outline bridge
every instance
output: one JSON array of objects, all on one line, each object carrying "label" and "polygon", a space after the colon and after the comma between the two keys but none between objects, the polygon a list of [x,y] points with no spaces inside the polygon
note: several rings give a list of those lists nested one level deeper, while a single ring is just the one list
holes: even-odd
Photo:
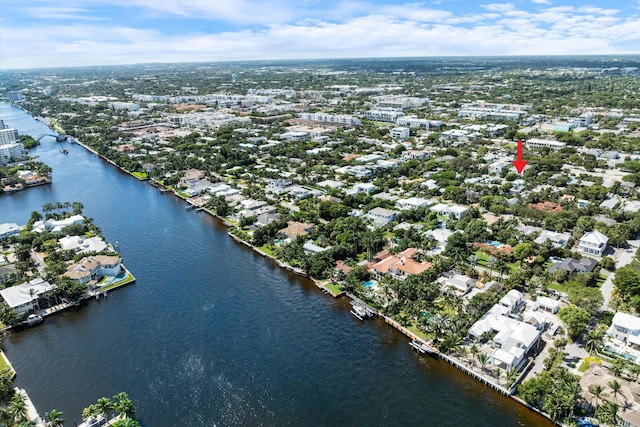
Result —
[{"label": "bridge", "polygon": [[47,136],[55,137],[57,142],[61,142],[68,141],[71,137],[67,135],[55,134],[44,133],[35,138],[38,141]]}]

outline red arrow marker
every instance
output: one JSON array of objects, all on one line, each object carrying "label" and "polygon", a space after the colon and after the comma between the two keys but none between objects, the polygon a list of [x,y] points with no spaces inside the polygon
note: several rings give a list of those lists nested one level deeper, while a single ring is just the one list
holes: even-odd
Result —
[{"label": "red arrow marker", "polygon": [[513,163],[518,173],[521,174],[527,163],[527,161],[522,159],[522,144],[523,144],[521,140],[519,140],[518,143],[518,155],[517,160],[514,160]]}]

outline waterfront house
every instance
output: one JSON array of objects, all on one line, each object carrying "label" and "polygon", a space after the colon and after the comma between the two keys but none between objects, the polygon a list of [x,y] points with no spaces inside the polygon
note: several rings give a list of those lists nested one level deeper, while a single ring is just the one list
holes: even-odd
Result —
[{"label": "waterfront house", "polygon": [[578,251],[591,255],[598,256],[602,256],[607,246],[608,241],[608,237],[596,230],[586,233],[580,238],[578,246]]},{"label": "waterfront house", "polygon": [[205,174],[203,171],[196,169],[189,169],[184,172],[184,176],[180,178],[179,183],[180,187],[187,187],[190,181],[198,181],[205,178]]},{"label": "waterfront house", "polygon": [[540,331],[535,327],[530,324],[516,320],[508,316],[511,310],[507,307],[501,304],[496,304],[471,327],[468,332],[469,336],[479,339],[486,334],[495,334],[491,340],[492,344],[496,348],[490,358],[494,364],[506,369],[519,368],[525,359],[526,354],[535,346],[540,337]]},{"label": "waterfront house", "polygon": [[122,271],[121,258],[118,256],[95,255],[95,256],[84,257],[79,262],[69,266],[63,276],[68,277],[77,282],[86,284],[93,280],[98,280],[102,277],[107,276],[115,277]]},{"label": "waterfront house", "polygon": [[31,312],[35,307],[39,307],[38,300],[48,292],[53,290],[55,288],[46,281],[41,278],[36,278],[29,282],[7,288],[0,291],[0,295],[5,302],[16,314]]},{"label": "waterfront house", "polygon": [[279,233],[284,236],[285,244],[294,240],[299,236],[307,236],[312,230],[315,224],[307,223],[302,223],[294,221],[288,221],[288,226],[280,230],[279,229]]},{"label": "waterfront house", "polygon": [[[602,407],[604,401],[617,401],[621,408],[617,413],[617,421],[616,425],[622,427],[640,427],[640,385],[635,382],[631,382],[624,378],[614,376],[610,371],[596,363],[592,362],[587,371],[581,376],[580,383],[584,403],[580,405],[590,411],[595,410],[596,405]],[[605,391],[597,397],[588,390],[594,385],[598,385]],[[621,386],[620,392],[614,395],[609,384],[616,380]]]},{"label": "waterfront house", "polygon": [[4,224],[0,224],[0,241],[6,240],[9,236],[16,235],[20,233],[20,228],[17,224],[13,223],[2,223]]},{"label": "waterfront house", "polygon": [[421,262],[414,259],[415,255],[419,252],[416,248],[409,248],[395,255],[389,255],[370,266],[370,271],[375,278],[379,279],[387,275],[395,279],[404,280],[409,276],[415,274],[419,274],[432,267],[431,263],[423,261]]},{"label": "waterfront house", "polygon": [[77,224],[84,224],[84,217],[81,215],[74,215],[67,218],[59,220],[50,219],[45,221],[36,221],[33,225],[32,230],[36,232],[42,232],[46,230],[52,232],[58,232],[62,231],[65,227]]},{"label": "waterfront house", "polygon": [[66,236],[59,239],[58,243],[63,250],[72,250],[78,253],[96,252],[100,252],[107,249],[107,245],[101,237],[97,236],[86,238],[83,236]]}]

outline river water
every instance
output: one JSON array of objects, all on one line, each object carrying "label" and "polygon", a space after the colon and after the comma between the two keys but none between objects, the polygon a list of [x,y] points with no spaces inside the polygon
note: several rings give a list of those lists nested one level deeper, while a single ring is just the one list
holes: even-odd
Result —
[{"label": "river water", "polygon": [[[206,214],[185,210],[185,203],[119,171],[78,145],[63,144],[70,154],[63,156],[54,138],[47,137],[31,152],[53,168],[53,184],[0,197],[0,222],[26,223],[32,211],[51,201],[80,201],[110,242],[117,241],[126,265],[138,282],[73,311],[47,318],[42,325],[9,335],[2,344],[17,373],[15,385],[26,388],[41,415],[53,408],[63,411],[68,427],[80,422],[81,410],[98,399],[125,390],[134,401],[142,426],[310,425],[551,426],[548,421],[439,360],[413,354],[405,337],[379,321],[360,322],[350,314],[348,301],[329,298],[305,280],[288,273],[230,239],[222,225]],[[11,126],[35,137],[51,130],[15,107],[0,103],[0,116]]]}]

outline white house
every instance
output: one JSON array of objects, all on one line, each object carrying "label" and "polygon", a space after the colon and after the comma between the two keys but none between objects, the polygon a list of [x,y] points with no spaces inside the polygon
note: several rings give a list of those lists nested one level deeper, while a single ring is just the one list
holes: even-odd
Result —
[{"label": "white house", "polygon": [[557,248],[564,247],[571,237],[570,233],[560,233],[552,231],[547,230],[543,230],[541,233],[534,241],[536,244],[540,245],[544,244],[547,240],[551,241],[552,245]]},{"label": "white house", "polygon": [[396,203],[397,207],[402,210],[409,210],[416,209],[428,206],[432,202],[429,200],[417,197],[411,197],[407,199],[399,199]]},{"label": "white house", "polygon": [[516,320],[507,316],[510,310],[506,307],[502,305],[494,305],[488,312],[469,329],[468,334],[476,338],[480,338],[484,333],[491,332],[495,332],[496,334],[493,339],[493,344],[496,348],[491,357],[492,362],[496,365],[501,366],[505,369],[518,368],[529,350],[533,348],[538,341],[540,336],[540,331],[530,324]]},{"label": "white house", "polygon": [[60,247],[65,250],[72,250],[78,253],[95,252],[100,252],[107,249],[107,245],[101,237],[97,236],[86,238],[83,236],[66,236],[58,240]]},{"label": "white house", "polygon": [[536,304],[539,308],[543,310],[554,314],[557,313],[560,307],[560,301],[555,299],[544,296],[539,296],[536,300]]},{"label": "white house", "polygon": [[381,207],[377,207],[372,209],[367,213],[367,217],[372,221],[375,227],[381,227],[386,225],[392,222],[397,214],[397,212],[392,210],[386,209]]},{"label": "white house", "polygon": [[81,215],[74,215],[67,218],[59,220],[50,219],[46,221],[36,221],[33,225],[33,231],[38,232],[42,232],[46,230],[53,232],[57,232],[62,231],[63,228],[76,224],[83,224],[85,218]]},{"label": "white house", "polygon": [[410,134],[410,129],[407,127],[396,127],[391,130],[390,135],[392,139],[397,140],[395,139],[403,140],[403,141],[408,139]]},{"label": "white house", "polygon": [[438,278],[437,281],[441,285],[441,289],[451,289],[460,294],[464,295],[470,291],[475,285],[476,281],[468,276],[458,274],[454,274],[449,277],[445,276]]},{"label": "white house", "polygon": [[598,256],[602,256],[607,246],[608,237],[598,231],[594,230],[586,233],[581,237],[579,241],[578,250],[583,253]]},{"label": "white house", "polygon": [[2,223],[4,224],[0,224],[0,241],[6,240],[9,236],[16,235],[20,233],[20,228],[17,224],[13,223]]},{"label": "white house", "polygon": [[509,311],[513,311],[522,301],[523,294],[519,291],[512,289],[504,296],[500,299],[499,304],[502,306],[506,307]]},{"label": "white house", "polygon": [[607,331],[607,335],[622,342],[640,345],[640,317],[634,316],[626,313],[618,312],[613,317],[611,325]]},{"label": "white house", "polygon": [[37,304],[37,300],[44,294],[49,291],[53,290],[53,286],[41,278],[36,278],[29,282],[7,288],[0,291],[0,295],[8,306],[17,314],[31,311]]}]

